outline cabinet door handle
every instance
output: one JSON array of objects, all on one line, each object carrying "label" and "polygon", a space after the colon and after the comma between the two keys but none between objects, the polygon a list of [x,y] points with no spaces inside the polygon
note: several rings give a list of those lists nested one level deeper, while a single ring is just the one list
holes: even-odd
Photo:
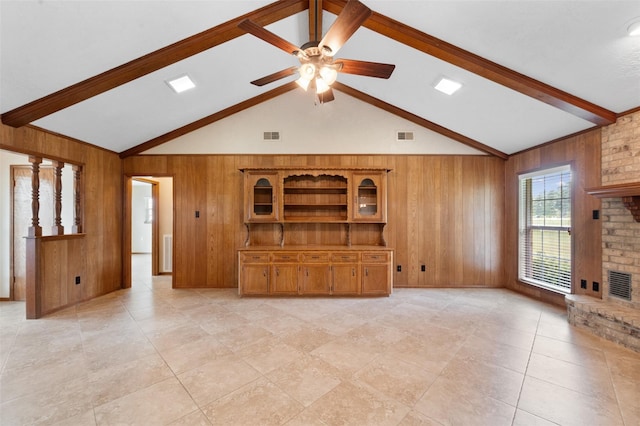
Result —
[{"label": "cabinet door handle", "polygon": [[276,275],[279,276],[279,268],[276,268]]},{"label": "cabinet door handle", "polygon": [[307,267],[306,271],[306,275],[308,278],[309,274],[309,271]]},{"label": "cabinet door handle", "polygon": [[352,268],[352,276],[354,276],[355,278],[356,274],[355,268]]},{"label": "cabinet door handle", "polygon": [[365,276],[368,276],[368,268],[365,268]]}]

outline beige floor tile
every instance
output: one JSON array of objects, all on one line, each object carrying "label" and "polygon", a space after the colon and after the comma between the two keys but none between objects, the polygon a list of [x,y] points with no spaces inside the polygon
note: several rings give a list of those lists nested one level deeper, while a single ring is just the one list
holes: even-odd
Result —
[{"label": "beige floor tile", "polygon": [[58,424],[62,425],[129,424],[224,425],[248,424],[329,425],[336,424],[467,425],[596,425],[640,424],[639,383],[640,355],[567,324],[565,308],[548,305],[504,289],[396,289],[390,298],[239,298],[236,289],[171,290],[171,277],[153,277],[134,273],[134,288],[121,290],[55,313],[37,321],[25,320],[25,302],[0,302],[0,424]]},{"label": "beige floor tile", "polygon": [[522,410],[518,409],[516,412],[514,420],[512,426],[553,426],[557,425],[557,424],[544,419],[540,417],[534,415]]},{"label": "beige floor tile", "polygon": [[35,389],[29,394],[4,402],[0,406],[0,425],[50,424],[80,415],[92,409],[91,394],[91,389],[86,378],[80,378],[68,381],[62,381],[50,387]]},{"label": "beige floor tile", "polygon": [[533,377],[551,383],[588,395],[595,397],[606,397],[611,399],[615,398],[612,381],[605,363],[598,367],[592,366],[587,367],[533,353],[531,356],[527,371],[527,376]]},{"label": "beige floor tile", "polygon": [[193,412],[169,424],[169,426],[212,426],[212,424],[200,409]]},{"label": "beige floor tile", "polygon": [[323,345],[310,352],[311,355],[319,358],[337,368],[344,377],[348,377],[370,362],[379,355],[375,352],[371,352],[359,347],[354,347],[351,341],[343,337],[344,338],[338,338]]},{"label": "beige floor tile", "polygon": [[416,404],[414,409],[444,425],[490,425],[494,426],[511,425],[515,412],[515,407],[489,397],[481,391],[473,389],[464,382],[459,382],[439,377]]},{"label": "beige floor tile", "polygon": [[510,369],[520,373],[524,373],[526,369],[530,354],[528,350],[521,349],[517,347],[500,343],[475,336],[471,336],[466,340],[464,344],[457,353],[456,357],[469,359]]},{"label": "beige floor tile", "polygon": [[227,425],[280,425],[290,420],[303,410],[303,406],[266,379],[262,378],[250,383],[239,389],[203,407],[203,411],[212,424]]},{"label": "beige floor tile", "polygon": [[426,391],[435,380],[437,375],[418,368],[414,365],[396,358],[383,355],[377,358],[359,371],[354,375],[354,379],[410,407],[414,405]]},{"label": "beige floor tile", "polygon": [[308,408],[309,412],[328,425],[397,425],[406,415],[410,409],[406,406],[384,395],[373,392],[367,388],[348,382],[343,382],[314,403]]},{"label": "beige floor tile", "polygon": [[299,358],[292,362],[285,364],[267,374],[268,378],[281,389],[294,398],[303,405],[307,407],[341,383],[339,370],[330,364],[316,357],[306,354],[302,354]]},{"label": "beige floor tile", "polygon": [[147,387],[151,385],[165,380],[173,376],[173,374],[164,361],[157,353],[145,357],[132,360],[125,360],[121,363],[99,370],[90,373],[88,379],[93,395],[92,401],[95,406],[101,405],[123,396]]},{"label": "beige floor tile", "polygon": [[212,402],[221,397],[228,394],[261,377],[260,373],[241,359],[237,359],[235,356],[228,356],[213,360],[193,369],[191,369],[179,375],[178,378],[187,390],[195,402],[201,407]]},{"label": "beige floor tile", "polygon": [[423,414],[416,411],[411,411],[402,419],[398,426],[440,426],[443,424],[435,420],[430,418]]},{"label": "beige floor tile", "polygon": [[184,388],[174,377],[107,403],[95,407],[96,425],[124,424],[131,425],[149,425],[166,424],[181,418],[197,409],[196,405]]},{"label": "beige floor tile", "polygon": [[496,365],[480,362],[466,358],[459,358],[455,357],[447,366],[438,379],[445,380],[448,382],[448,388],[455,389],[457,393],[464,394],[468,388],[472,389],[474,393],[478,393],[513,406],[517,405],[518,397],[524,379],[524,375],[513,370]]},{"label": "beige floor tile", "polygon": [[147,337],[156,349],[160,351],[165,351],[172,348],[183,345],[198,339],[209,336],[209,333],[206,331],[196,323],[189,323],[176,326],[177,327],[164,328],[160,330],[148,333]]},{"label": "beige floor tile", "polygon": [[159,351],[164,360],[175,374],[179,374],[183,372],[200,366],[217,358],[226,357],[233,353],[214,336],[208,335],[185,344],[163,351]]},{"label": "beige floor tile", "polygon": [[260,339],[254,343],[237,351],[236,355],[252,366],[262,374],[266,374],[275,369],[301,358],[304,353],[297,349],[286,344],[276,337],[270,337]]},{"label": "beige floor tile", "polygon": [[598,397],[591,396],[531,377],[526,377],[524,382],[518,407],[523,410],[554,423],[569,426],[573,425],[580,426],[589,425],[614,426],[623,424],[619,408],[615,400],[602,395]]}]

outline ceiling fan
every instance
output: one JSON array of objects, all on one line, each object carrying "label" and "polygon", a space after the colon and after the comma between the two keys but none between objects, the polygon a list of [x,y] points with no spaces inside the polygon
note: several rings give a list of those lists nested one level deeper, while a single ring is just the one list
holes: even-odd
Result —
[{"label": "ceiling fan", "polygon": [[[317,36],[322,34],[321,23],[321,0],[310,0],[309,10],[310,20],[310,37],[316,38],[298,47],[248,19],[241,22],[238,27],[255,36],[297,57],[301,65],[284,69],[251,82],[251,84],[262,86],[297,73],[301,76],[296,81],[305,91],[309,88],[314,88],[320,103],[332,101],[334,97],[331,85],[336,81],[338,73],[344,73],[388,79],[396,65],[347,59],[334,59],[334,55],[367,19],[373,13],[369,8],[357,0],[349,0],[323,38],[319,42]],[[311,15],[313,9],[317,15],[315,21],[311,23]]]}]

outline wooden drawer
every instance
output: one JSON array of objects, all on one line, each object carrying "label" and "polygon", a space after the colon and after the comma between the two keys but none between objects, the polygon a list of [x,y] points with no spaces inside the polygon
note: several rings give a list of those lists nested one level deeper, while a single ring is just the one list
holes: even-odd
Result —
[{"label": "wooden drawer", "polygon": [[265,263],[269,262],[269,252],[241,252],[241,261],[244,263]]},{"label": "wooden drawer", "polygon": [[272,261],[275,262],[298,262],[298,253],[293,252],[277,252],[272,254]]},{"label": "wooden drawer", "polygon": [[328,263],[329,261],[329,253],[323,252],[308,252],[306,253],[302,253],[301,258],[302,261],[308,263]]},{"label": "wooden drawer", "polygon": [[358,261],[358,254],[356,253],[349,253],[346,252],[342,253],[332,253],[331,256],[331,261],[335,263],[341,262],[350,263],[357,263]]},{"label": "wooden drawer", "polygon": [[387,252],[370,252],[368,253],[362,253],[362,262],[365,263],[379,263],[388,262],[389,258],[389,253]]}]

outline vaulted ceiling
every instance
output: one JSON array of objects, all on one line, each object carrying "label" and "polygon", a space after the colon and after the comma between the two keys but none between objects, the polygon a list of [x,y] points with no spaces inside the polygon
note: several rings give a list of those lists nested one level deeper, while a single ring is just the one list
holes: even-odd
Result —
[{"label": "vaulted ceiling", "polygon": [[[221,1],[108,1],[4,0],[0,2],[0,108],[3,123],[11,126],[34,125],[129,156],[278,96],[300,89],[293,82],[295,75],[258,88],[248,82],[300,63],[297,59],[237,27],[247,17],[297,46],[310,40],[314,21],[326,32],[347,3],[343,0]],[[640,19],[640,1],[520,1],[435,1],[363,0],[373,13],[339,51],[339,57],[397,65],[389,80],[340,73],[334,87],[336,100],[321,107],[329,108],[349,95],[481,150],[500,157],[600,125],[614,122],[617,115],[640,107],[640,37],[628,37],[626,28]],[[185,73],[192,77],[198,87],[182,94],[175,94],[164,82]],[[442,75],[463,83],[462,89],[450,97],[434,90],[432,85]],[[314,18],[316,4],[324,10]]]}]

